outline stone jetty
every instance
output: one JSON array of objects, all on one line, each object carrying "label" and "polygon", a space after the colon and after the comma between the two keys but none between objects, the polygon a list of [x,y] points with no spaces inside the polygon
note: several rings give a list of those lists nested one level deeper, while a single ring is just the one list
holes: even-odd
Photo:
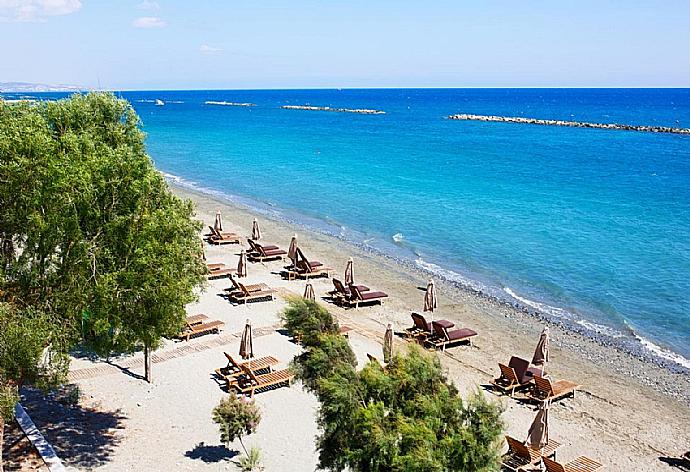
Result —
[{"label": "stone jetty", "polygon": [[514,123],[554,126],[574,127],[583,128],[619,130],[659,133],[666,133],[690,135],[690,128],[680,128],[661,126],[653,126],[633,125],[610,123],[612,124],[582,122],[576,121],[550,120],[531,118],[465,114],[448,115],[448,119],[453,120],[478,121],[491,122]]},{"label": "stone jetty", "polygon": [[299,110],[322,111],[348,113],[365,114],[370,115],[385,114],[385,111],[378,110],[372,109],[354,109],[342,108],[322,107],[303,105],[285,105],[285,106],[280,107],[284,109]]}]

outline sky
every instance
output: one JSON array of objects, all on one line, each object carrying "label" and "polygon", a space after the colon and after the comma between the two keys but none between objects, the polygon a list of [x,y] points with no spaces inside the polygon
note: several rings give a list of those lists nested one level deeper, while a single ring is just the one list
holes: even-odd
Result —
[{"label": "sky", "polygon": [[690,87],[690,0],[581,0],[577,1],[453,0],[291,0],[277,1],[249,0],[182,1],[164,0],[0,0],[0,82],[14,81],[70,85],[113,90],[362,87]]}]

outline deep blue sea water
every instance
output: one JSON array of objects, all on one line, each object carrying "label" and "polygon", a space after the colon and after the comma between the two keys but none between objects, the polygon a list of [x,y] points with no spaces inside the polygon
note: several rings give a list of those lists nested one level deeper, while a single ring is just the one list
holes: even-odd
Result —
[{"label": "deep blue sea water", "polygon": [[[449,89],[435,90],[399,89],[395,90],[312,90],[124,92],[142,118],[149,151],[159,169],[191,185],[233,197],[411,260],[422,267],[507,299],[515,300],[559,318],[565,318],[611,337],[637,338],[662,355],[690,365],[690,136],[496,123],[450,121],[443,118],[449,114],[467,113],[630,124],[690,127],[690,89]],[[280,109],[289,104],[384,110],[383,116]],[[255,103],[255,107],[206,105],[207,100]],[[155,106],[154,99],[166,101],[165,106]]]}]

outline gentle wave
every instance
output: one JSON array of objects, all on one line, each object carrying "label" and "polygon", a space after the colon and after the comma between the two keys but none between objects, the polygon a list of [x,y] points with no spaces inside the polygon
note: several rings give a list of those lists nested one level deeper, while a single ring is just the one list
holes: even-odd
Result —
[{"label": "gentle wave", "polygon": [[621,332],[610,327],[593,322],[589,320],[581,319],[577,319],[574,313],[572,313],[562,308],[556,307],[520,296],[513,290],[509,286],[502,289],[512,298],[524,305],[535,309],[540,312],[551,316],[557,318],[570,320],[592,332],[612,338],[623,338],[625,335]]},{"label": "gentle wave", "polygon": [[690,369],[690,360],[681,355],[663,348],[635,333],[634,336],[642,345],[645,348],[657,356],[662,358],[676,363],[686,368]]},{"label": "gentle wave", "polygon": [[396,243],[401,243],[404,239],[404,235],[401,233],[397,233],[392,236],[392,240]]},{"label": "gentle wave", "polygon": [[415,264],[420,268],[445,280],[452,282],[458,283],[471,289],[485,293],[489,292],[488,287],[475,280],[471,279],[451,270],[442,267],[433,263],[424,261],[421,257],[415,260]]}]

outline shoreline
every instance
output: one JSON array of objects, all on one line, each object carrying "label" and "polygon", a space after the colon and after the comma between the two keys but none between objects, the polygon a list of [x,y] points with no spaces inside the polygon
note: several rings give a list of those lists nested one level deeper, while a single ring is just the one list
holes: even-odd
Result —
[{"label": "shoreline", "polygon": [[[666,398],[674,399],[685,406],[690,406],[690,371],[674,362],[656,358],[649,352],[626,352],[602,337],[596,338],[564,323],[547,319],[545,315],[483,293],[453,281],[435,278],[440,299],[445,298],[452,309],[462,312],[464,324],[481,326],[497,338],[491,341],[508,357],[519,352],[516,345],[515,332],[530,333],[535,340],[544,323],[551,327],[555,348],[560,351],[558,356],[567,359],[558,363],[569,366],[582,365],[580,369],[564,369],[570,377],[597,369],[604,370],[605,377],[616,376],[622,381],[645,387]],[[216,207],[233,215],[242,215],[241,219],[248,228],[254,216],[260,218],[262,225],[271,228],[263,233],[270,235],[282,234],[283,238],[267,237],[269,243],[287,245],[292,234],[297,233],[310,250],[314,249],[318,259],[340,272],[340,266],[331,259],[343,259],[352,256],[372,267],[372,270],[360,271],[379,285],[378,281],[405,288],[407,293],[399,293],[387,286],[383,289],[404,303],[403,319],[409,318],[409,312],[421,310],[421,295],[416,294],[418,286],[423,286],[429,277],[429,273],[407,261],[383,254],[377,250],[331,234],[326,234],[302,224],[284,219],[277,215],[254,209],[242,203],[226,199],[216,194],[210,194],[169,180],[170,187],[178,195],[192,200],[198,209]],[[496,370],[494,363],[487,360],[479,368],[491,371]],[[532,339],[528,337],[531,351]],[[237,223],[233,217],[233,226]]]},{"label": "shoreline", "polygon": [[[345,234],[336,232],[341,226],[311,217],[305,221],[299,219],[280,209],[253,199],[225,193],[211,189],[201,188],[176,175],[164,173],[171,187],[203,197],[207,197],[259,216],[269,218],[281,223],[298,227],[308,232],[332,238],[368,254],[388,261],[397,266],[400,272],[413,272],[426,279],[431,278],[442,283],[452,290],[463,292],[466,297],[475,297],[481,299],[493,310],[514,311],[518,314],[580,336],[605,348],[609,348],[664,369],[674,374],[682,374],[690,379],[690,367],[687,363],[688,359],[681,354],[668,350],[645,338],[627,325],[626,330],[611,334],[613,328],[588,320],[578,320],[575,314],[563,308],[559,308],[573,317],[560,317],[539,309],[522,300],[519,296],[507,292],[507,297],[501,295],[501,290],[467,278],[461,274],[421,259],[415,260],[405,253],[405,248],[395,244],[390,244],[379,247],[372,246],[366,243],[348,238]],[[402,255],[391,254],[391,249],[398,249]],[[351,229],[354,234],[359,234],[356,229]]]}]

